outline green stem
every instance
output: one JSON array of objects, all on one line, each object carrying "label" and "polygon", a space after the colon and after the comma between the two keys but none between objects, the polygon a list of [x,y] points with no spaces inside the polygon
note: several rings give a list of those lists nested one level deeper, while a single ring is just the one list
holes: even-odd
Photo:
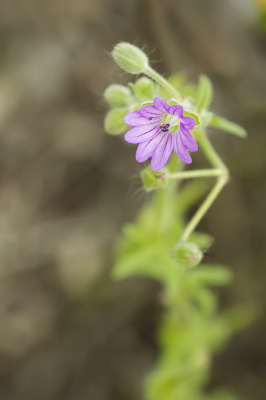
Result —
[{"label": "green stem", "polygon": [[[165,189],[159,189],[156,195],[157,209],[158,227],[158,231],[159,235],[164,234],[168,231],[172,219],[173,213],[173,209],[175,194],[178,188],[180,181],[177,180],[169,182],[169,183]],[[171,172],[176,170],[180,171],[185,165],[181,162],[180,162],[179,158],[174,155],[174,157],[171,157],[169,164],[169,169]]]},{"label": "green stem", "polygon": [[148,66],[143,70],[144,73],[153,79],[157,82],[163,87],[172,95],[174,96],[177,101],[182,101],[182,97],[180,93],[162,76],[151,68],[152,67]]},{"label": "green stem", "polygon": [[168,177],[170,179],[188,179],[192,178],[209,177],[218,176],[222,174],[223,173],[223,169],[219,168],[220,169],[207,169],[190,171],[180,172],[169,174]]},{"label": "green stem", "polygon": [[[213,171],[219,176],[218,181],[191,220],[188,224],[181,238],[182,240],[186,241],[210,207],[222,189],[229,179],[229,174],[227,169],[225,165],[213,147],[206,134],[204,130],[200,131],[196,131],[195,133],[203,151],[208,159],[215,169]],[[196,174],[200,171],[195,171]],[[221,171],[218,173],[216,172]]]},{"label": "green stem", "polygon": [[199,132],[199,130],[195,132],[196,139],[197,138],[199,143],[207,158],[213,166],[215,168],[221,168],[225,169],[226,167],[222,160],[213,147],[206,134],[205,131],[201,130]]},{"label": "green stem", "polygon": [[208,210],[228,180],[228,176],[226,172],[223,171],[223,173],[219,178],[216,184],[211,191],[196,213],[195,214],[187,226],[181,238],[181,240],[186,241],[190,235],[194,230],[202,218]]}]

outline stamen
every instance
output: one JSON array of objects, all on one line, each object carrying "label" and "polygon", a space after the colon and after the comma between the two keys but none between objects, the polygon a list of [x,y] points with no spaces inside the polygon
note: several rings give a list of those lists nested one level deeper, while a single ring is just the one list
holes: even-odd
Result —
[{"label": "stamen", "polygon": [[164,123],[164,124],[160,126],[160,127],[162,131],[162,132],[166,132],[169,131],[170,124],[168,123]]},{"label": "stamen", "polygon": [[152,120],[153,118],[154,117],[149,117],[149,120]]}]

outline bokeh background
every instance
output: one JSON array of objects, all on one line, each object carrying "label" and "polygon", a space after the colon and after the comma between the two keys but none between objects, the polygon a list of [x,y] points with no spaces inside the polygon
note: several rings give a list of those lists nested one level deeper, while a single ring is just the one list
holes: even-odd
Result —
[{"label": "bokeh background", "polygon": [[[206,260],[228,265],[235,273],[234,283],[228,288],[218,292],[222,309],[247,302],[256,303],[261,311],[259,319],[230,340],[226,349],[216,356],[213,363],[211,386],[226,386],[245,400],[266,400],[266,321],[264,313],[266,302],[266,59],[266,1],[233,0],[0,0],[0,400],[129,400],[141,399],[143,379],[157,360],[156,331],[162,311],[158,298],[160,286],[151,280],[136,278],[114,283],[109,276],[112,261],[112,246],[124,223],[133,220],[138,209],[148,198],[143,194],[138,176],[141,167],[134,160],[135,147],[104,133],[103,118],[107,108],[102,98],[103,91],[110,83],[124,83],[128,77],[117,68],[110,56],[113,46],[120,41],[128,41],[145,49],[157,70],[166,76],[183,69],[195,83],[199,73],[206,73],[214,82],[215,92],[212,110],[244,126],[250,134],[245,141],[219,131],[210,131],[210,137],[231,172],[232,179],[199,227],[215,237],[215,243]],[[194,165],[202,168],[204,161],[200,153],[194,155]]]}]

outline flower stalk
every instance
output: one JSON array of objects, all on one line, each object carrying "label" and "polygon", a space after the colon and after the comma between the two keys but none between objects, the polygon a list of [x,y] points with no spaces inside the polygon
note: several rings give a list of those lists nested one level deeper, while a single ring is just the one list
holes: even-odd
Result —
[{"label": "flower stalk", "polygon": [[221,175],[218,179],[217,182],[205,200],[190,221],[185,229],[180,240],[187,241],[192,232],[193,232],[200,221],[206,213],[213,203],[228,180],[228,175],[226,170],[221,170]]},{"label": "flower stalk", "polygon": [[182,96],[166,79],[156,71],[154,70],[148,65],[148,67],[147,65],[143,71],[143,73],[144,73],[148,76],[154,80],[163,87],[178,101],[182,101]]},{"label": "flower stalk", "polygon": [[178,172],[167,175],[168,179],[187,179],[194,178],[213,177],[218,176],[222,174],[224,170],[220,169],[204,169],[202,170],[196,170],[190,171]]}]

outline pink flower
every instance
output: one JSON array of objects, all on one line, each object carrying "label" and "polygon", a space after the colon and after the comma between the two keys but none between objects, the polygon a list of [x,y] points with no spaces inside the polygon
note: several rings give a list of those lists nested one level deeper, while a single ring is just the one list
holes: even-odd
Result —
[{"label": "pink flower", "polygon": [[153,105],[145,105],[140,110],[132,112],[125,116],[124,120],[126,124],[131,125],[133,128],[126,133],[125,140],[130,143],[139,143],[136,153],[136,161],[143,162],[151,157],[151,168],[155,171],[162,169],[168,161],[173,149],[177,155],[184,163],[189,164],[193,161],[187,150],[194,152],[198,150],[197,144],[190,131],[195,125],[195,121],[193,117],[182,116],[184,111],[182,105],[173,105],[171,106],[160,97],[155,97],[153,101]]}]

